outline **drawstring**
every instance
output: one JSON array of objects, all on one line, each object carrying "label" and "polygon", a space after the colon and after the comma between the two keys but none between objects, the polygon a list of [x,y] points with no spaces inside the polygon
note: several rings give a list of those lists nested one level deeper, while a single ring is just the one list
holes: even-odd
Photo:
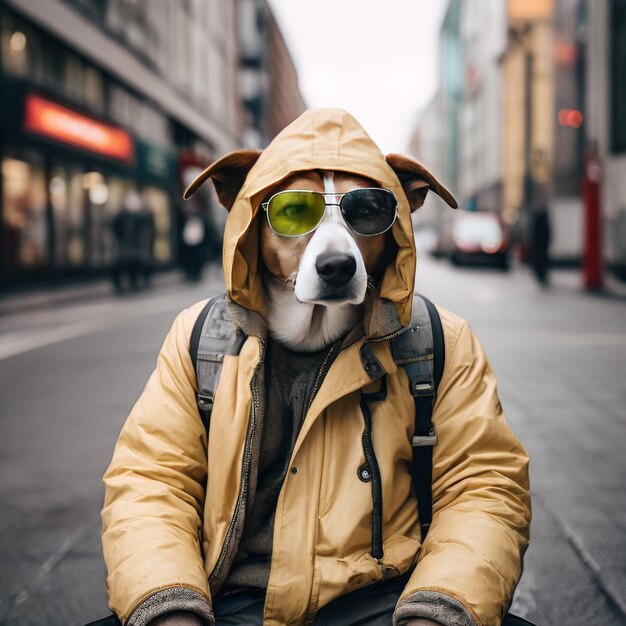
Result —
[{"label": "drawstring", "polygon": [[381,380],[381,389],[377,392],[369,394],[362,393],[360,403],[364,421],[364,429],[362,437],[362,444],[366,462],[370,470],[371,476],[372,504],[373,504],[371,554],[374,559],[381,559],[383,555],[382,516],[383,509],[381,476],[372,441],[372,415],[369,407],[368,400],[380,400],[385,399],[387,394],[386,377]]}]

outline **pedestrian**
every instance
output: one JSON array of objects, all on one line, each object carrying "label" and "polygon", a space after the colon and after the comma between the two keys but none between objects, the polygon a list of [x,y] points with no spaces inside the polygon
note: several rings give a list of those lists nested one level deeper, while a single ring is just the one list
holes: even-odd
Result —
[{"label": "pedestrian", "polygon": [[534,208],[531,214],[531,244],[530,248],[531,252],[531,263],[534,274],[540,285],[547,286],[549,281],[549,270],[550,266],[549,247],[551,239],[551,228],[548,210],[547,206],[544,205]]},{"label": "pedestrian", "polygon": [[532,180],[529,180],[529,242],[530,263],[534,274],[540,285],[544,287],[548,286],[550,263],[549,248],[551,240],[551,228],[549,212],[549,185],[550,169],[546,154],[542,150],[538,150],[533,153],[532,170]]},{"label": "pedestrian", "polygon": [[188,279],[193,282],[198,282],[202,276],[202,272],[207,260],[207,226],[205,217],[197,211],[193,210],[182,210],[179,215],[180,223],[180,254],[181,264]]},{"label": "pedestrian", "polygon": [[[231,338],[224,354],[207,351],[202,358],[214,357],[221,367],[208,430],[198,411],[196,365],[189,352],[192,330],[205,302],[194,305],[177,316],[158,356],[156,369],[124,425],[104,479],[103,542],[110,606],[126,626],[196,626],[202,624],[279,624],[497,626],[502,623],[519,579],[529,536],[530,507],[526,452],[506,424],[497,395],[495,376],[479,342],[464,320],[438,306],[446,358],[432,413],[432,429],[424,434],[415,430],[420,393],[432,405],[433,384],[409,387],[409,369],[395,348],[420,327],[407,330],[412,317],[416,257],[410,213],[421,205],[428,188],[456,207],[453,197],[430,172],[410,157],[382,154],[351,114],[336,109],[309,110],[289,126],[262,152],[241,151],[225,156],[204,171],[188,189],[188,195],[210,177],[229,214],[224,237],[225,301],[206,329],[207,341],[216,341],[226,328]],[[419,471],[432,472],[432,520],[429,524],[412,493],[412,444],[432,450],[432,465]],[[432,355],[407,359],[420,371],[432,366]]]},{"label": "pedestrian", "polygon": [[155,231],[154,218],[152,212],[144,206],[139,195],[136,191],[130,191],[126,196],[122,207],[116,214],[111,223],[111,227],[116,245],[115,256],[111,269],[111,277],[116,293],[123,293],[126,283],[132,292],[149,286],[152,271]]}]

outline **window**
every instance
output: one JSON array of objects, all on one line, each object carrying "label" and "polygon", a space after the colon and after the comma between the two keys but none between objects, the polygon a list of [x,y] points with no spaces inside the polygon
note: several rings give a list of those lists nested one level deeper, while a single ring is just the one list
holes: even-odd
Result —
[{"label": "window", "polygon": [[81,266],[85,260],[86,195],[83,185],[84,177],[82,168],[75,166],[65,167],[61,165],[52,167],[48,183],[53,214],[54,229],[55,235],[54,257],[56,266],[60,268]]},{"label": "window", "polygon": [[612,0],[609,20],[610,38],[610,60],[609,64],[610,100],[610,132],[611,148],[613,152],[626,152],[626,82],[624,78],[626,74],[626,32],[626,0]]},{"label": "window", "polygon": [[142,199],[144,204],[153,214],[155,222],[155,238],[153,252],[156,263],[166,263],[172,260],[171,229],[170,203],[168,194],[162,189],[152,186],[146,186],[142,192]]},{"label": "window", "polygon": [[2,160],[3,193],[2,236],[2,245],[3,265],[7,274],[13,274],[25,269],[32,269],[45,266],[48,261],[47,243],[48,239],[48,230],[46,208],[46,192],[44,168],[36,159],[29,160],[7,157]]},{"label": "window", "polygon": [[31,78],[35,82],[41,81],[42,73],[42,42],[37,32],[20,20],[7,15],[1,15],[0,23],[1,64],[6,72],[13,75]]}]

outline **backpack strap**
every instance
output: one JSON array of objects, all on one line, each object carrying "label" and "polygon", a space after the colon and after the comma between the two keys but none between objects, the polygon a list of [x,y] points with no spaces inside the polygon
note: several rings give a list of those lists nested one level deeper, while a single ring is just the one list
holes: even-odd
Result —
[{"label": "backpack strap", "polygon": [[197,402],[200,415],[208,435],[213,404],[221,373],[224,355],[238,355],[246,338],[242,330],[234,328],[227,311],[225,294],[220,294],[210,299],[204,307],[195,322],[190,339],[190,354],[196,374],[197,382]]},{"label": "backpack strap", "polygon": [[410,389],[415,401],[415,430],[413,438],[412,491],[417,500],[422,539],[424,541],[432,520],[432,456],[433,448],[437,443],[437,438],[432,420],[432,414],[437,388],[442,376],[445,359],[444,337],[441,322],[435,306],[427,299],[419,295],[414,295],[411,323],[400,335],[391,340],[393,357],[396,363],[404,368],[408,376]]}]

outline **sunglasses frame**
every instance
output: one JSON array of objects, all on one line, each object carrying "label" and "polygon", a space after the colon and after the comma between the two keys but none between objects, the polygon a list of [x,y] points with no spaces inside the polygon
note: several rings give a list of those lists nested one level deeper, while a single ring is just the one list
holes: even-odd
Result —
[{"label": "sunglasses frame", "polygon": [[[335,206],[339,207],[342,217],[350,229],[358,235],[362,237],[374,237],[385,233],[391,229],[397,220],[398,214],[398,204],[394,194],[389,190],[382,187],[370,187],[366,188],[357,188],[344,193],[324,192],[309,190],[290,189],[277,192],[270,197],[266,202],[261,203],[260,207],[264,210],[269,227],[276,234],[282,237],[286,237],[293,238],[305,236],[315,231],[322,222],[326,213],[326,209],[331,206]],[[300,193],[304,193],[320,195],[324,198],[325,210],[317,224],[311,229],[303,233],[295,235],[283,234],[275,230],[271,223],[268,210],[269,205],[276,196],[291,192]],[[372,191],[372,190],[388,192],[393,197],[395,202],[393,219],[388,227],[379,233],[367,234],[360,233],[353,228],[347,220],[342,207],[342,201],[345,196],[358,191]],[[332,202],[327,202],[327,196],[335,197],[338,201]]]}]

